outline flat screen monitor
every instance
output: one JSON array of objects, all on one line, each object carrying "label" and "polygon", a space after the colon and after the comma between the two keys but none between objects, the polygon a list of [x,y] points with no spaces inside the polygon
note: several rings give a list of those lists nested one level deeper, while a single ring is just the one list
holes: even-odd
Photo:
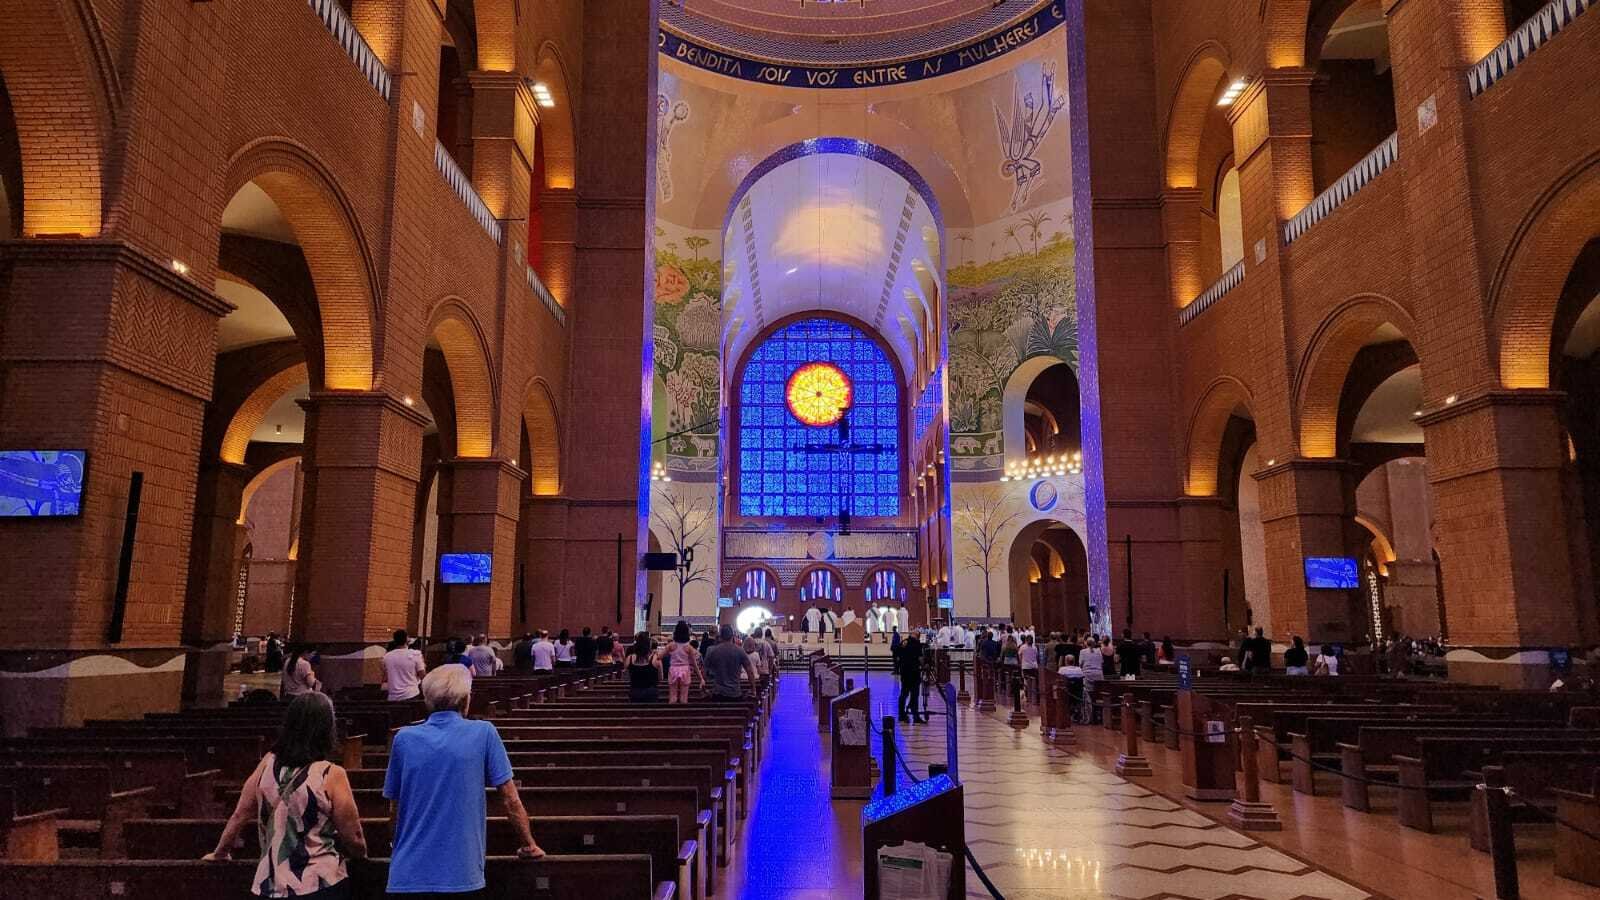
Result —
[{"label": "flat screen monitor", "polygon": [[1316,589],[1354,589],[1360,586],[1357,562],[1355,558],[1343,557],[1308,557],[1303,561],[1307,588]]},{"label": "flat screen monitor", "polygon": [[0,517],[37,518],[78,516],[81,512],[82,494],[85,482],[86,450],[0,450]]},{"label": "flat screen monitor", "polygon": [[949,597],[941,597],[937,599],[937,607],[941,609],[953,609],[953,598]]},{"label": "flat screen monitor", "polygon": [[719,608],[731,608],[735,605],[733,598],[722,597],[717,599],[717,604]]},{"label": "flat screen monitor", "polygon": [[486,584],[491,581],[492,563],[492,553],[449,553],[440,555],[440,581],[445,584]]}]

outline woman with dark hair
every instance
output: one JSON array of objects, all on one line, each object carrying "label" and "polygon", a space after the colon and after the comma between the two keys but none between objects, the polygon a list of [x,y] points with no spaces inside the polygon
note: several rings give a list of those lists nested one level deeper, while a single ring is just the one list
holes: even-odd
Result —
[{"label": "woman with dark hair", "polygon": [[625,661],[629,682],[629,698],[630,702],[653,703],[659,701],[659,684],[662,679],[662,659],[655,653],[648,631],[639,631],[628,649]]},{"label": "woman with dark hair", "polygon": [[250,889],[256,896],[315,898],[319,900],[342,900],[355,896],[348,875],[347,859],[367,857],[367,847],[347,774],[342,767],[326,760],[335,748],[336,732],[333,704],[325,694],[311,692],[298,695],[288,707],[277,742],[244,783],[238,802],[208,860],[229,860],[241,830],[254,819],[262,852]]},{"label": "woman with dark hair", "polygon": [[316,677],[311,662],[307,657],[309,653],[305,646],[296,644],[291,647],[284,663],[280,686],[280,697],[287,700],[302,694],[321,691],[321,684]]},{"label": "woman with dark hair", "polygon": [[690,629],[686,621],[680,620],[674,630],[672,639],[661,653],[669,662],[668,671],[669,704],[687,704],[691,674],[698,671],[701,690],[705,689],[705,674],[700,662],[701,654],[690,642]]},{"label": "woman with dark hair", "polygon": [[555,644],[556,653],[555,666],[559,668],[575,667],[575,648],[568,629],[562,629]]}]

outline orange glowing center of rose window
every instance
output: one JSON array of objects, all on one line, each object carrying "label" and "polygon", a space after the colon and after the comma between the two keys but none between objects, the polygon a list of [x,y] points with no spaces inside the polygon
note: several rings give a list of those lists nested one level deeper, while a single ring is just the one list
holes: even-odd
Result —
[{"label": "orange glowing center of rose window", "polygon": [[834,364],[818,362],[803,365],[793,373],[787,383],[786,394],[788,408],[798,421],[811,426],[825,426],[837,423],[852,404],[853,390],[850,378]]}]

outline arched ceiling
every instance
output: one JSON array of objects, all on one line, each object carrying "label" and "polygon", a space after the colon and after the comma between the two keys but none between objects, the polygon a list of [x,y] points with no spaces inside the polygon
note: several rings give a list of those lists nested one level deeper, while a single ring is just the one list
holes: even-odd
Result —
[{"label": "arched ceiling", "polygon": [[921,194],[903,176],[872,160],[846,153],[817,153],[784,162],[754,182],[733,211],[725,237],[724,327],[727,365],[739,359],[755,334],[785,317],[812,310],[830,310],[850,315],[868,324],[893,347],[905,372],[913,372],[926,353],[924,323],[937,304],[916,270],[938,272],[937,224]]}]

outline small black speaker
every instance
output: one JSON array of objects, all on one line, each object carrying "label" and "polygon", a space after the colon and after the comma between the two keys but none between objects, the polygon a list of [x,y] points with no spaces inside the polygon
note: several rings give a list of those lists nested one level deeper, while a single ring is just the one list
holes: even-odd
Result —
[{"label": "small black speaker", "polygon": [[107,628],[107,643],[119,643],[122,639],[123,627],[142,491],[143,471],[135,471],[131,474],[125,518],[125,525],[119,560],[110,619]]}]

